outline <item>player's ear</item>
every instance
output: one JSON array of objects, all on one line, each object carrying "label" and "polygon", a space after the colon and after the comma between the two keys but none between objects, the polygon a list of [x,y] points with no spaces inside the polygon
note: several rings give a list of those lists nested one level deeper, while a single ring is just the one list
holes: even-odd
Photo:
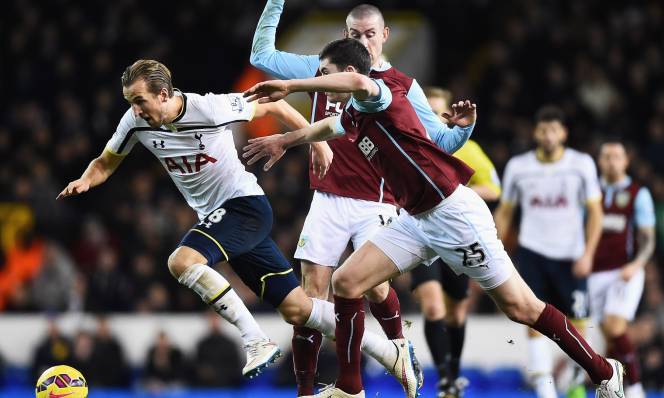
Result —
[{"label": "player's ear", "polygon": [[388,39],[390,32],[390,28],[387,26],[385,26],[383,30],[383,43],[385,43]]},{"label": "player's ear", "polygon": [[343,32],[343,36],[344,38],[348,38],[350,37],[350,33],[347,27],[344,27]]},{"label": "player's ear", "polygon": [[357,70],[354,66],[350,65],[348,65],[344,70],[344,72],[357,72]]}]

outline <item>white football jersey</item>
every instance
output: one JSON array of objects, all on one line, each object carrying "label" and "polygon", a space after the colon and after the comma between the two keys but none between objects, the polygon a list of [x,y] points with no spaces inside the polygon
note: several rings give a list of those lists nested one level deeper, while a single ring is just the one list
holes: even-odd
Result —
[{"label": "white football jersey", "polygon": [[567,148],[559,161],[547,163],[538,160],[534,150],[514,157],[507,164],[503,178],[504,188],[501,201],[520,206],[521,214],[519,237],[519,244],[546,257],[559,260],[574,260],[580,257],[585,249],[585,227],[584,219],[586,202],[602,199],[595,163],[589,155]]},{"label": "white football jersey", "polygon": [[201,95],[176,91],[175,95],[183,96],[184,106],[182,112],[171,124],[155,128],[150,127],[142,118],[134,116],[132,109],[128,110],[121,119],[116,131],[107,143],[106,150],[118,155],[126,156],[138,141],[158,158],[188,203],[197,212],[199,219],[203,218],[226,201],[235,197],[264,194],[254,175],[246,171],[238,156],[230,127],[232,123],[252,120],[256,104],[247,102],[240,94],[211,94]]}]

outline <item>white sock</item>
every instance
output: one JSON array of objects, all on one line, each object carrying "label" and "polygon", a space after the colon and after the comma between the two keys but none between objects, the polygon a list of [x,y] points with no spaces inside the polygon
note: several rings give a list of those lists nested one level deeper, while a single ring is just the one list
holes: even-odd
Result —
[{"label": "white sock", "polygon": [[[323,300],[312,298],[313,305],[311,313],[305,325],[307,327],[320,331],[326,338],[335,339],[335,333],[336,321],[333,303]],[[362,351],[371,356],[382,364],[391,364],[396,361],[397,353],[393,343],[389,340],[382,336],[365,329],[361,346]]]},{"label": "white sock", "polygon": [[538,398],[557,398],[557,394],[555,384],[552,376],[553,362],[553,358],[549,340],[544,336],[537,336],[528,340],[528,372],[532,384]]},{"label": "white sock", "polygon": [[194,264],[186,269],[178,278],[178,282],[188,287],[196,292],[202,299],[207,304],[226,320],[232,324],[240,331],[244,344],[256,339],[268,339],[243,302],[224,277],[207,265],[201,264]]}]

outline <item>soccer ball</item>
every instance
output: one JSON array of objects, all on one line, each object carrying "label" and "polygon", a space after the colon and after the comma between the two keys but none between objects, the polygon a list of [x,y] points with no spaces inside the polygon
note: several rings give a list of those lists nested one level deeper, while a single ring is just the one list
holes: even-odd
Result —
[{"label": "soccer ball", "polygon": [[88,386],[87,382],[81,373],[77,370],[71,367],[64,365],[59,365],[47,369],[39,378],[36,384],[36,398],[86,398],[88,394]]}]

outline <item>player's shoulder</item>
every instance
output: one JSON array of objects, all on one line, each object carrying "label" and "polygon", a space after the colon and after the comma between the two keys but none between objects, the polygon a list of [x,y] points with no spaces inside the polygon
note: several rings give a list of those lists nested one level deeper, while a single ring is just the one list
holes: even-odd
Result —
[{"label": "player's shoulder", "polygon": [[371,71],[370,77],[377,79],[381,79],[385,82],[388,87],[392,88],[397,85],[407,90],[409,89],[413,82],[413,78],[407,75],[393,66],[387,62],[384,62],[382,67]]},{"label": "player's shoulder", "polygon": [[592,156],[587,153],[571,148],[565,148],[567,158],[568,157],[569,162],[570,166],[582,168],[590,167],[594,168],[595,164]]},{"label": "player's shoulder", "polygon": [[185,93],[187,100],[187,110],[191,118],[197,119],[198,123],[213,123],[217,120],[219,115],[228,112],[236,112],[241,113],[247,105],[241,93],[218,93],[208,92],[204,94],[192,93]]}]

